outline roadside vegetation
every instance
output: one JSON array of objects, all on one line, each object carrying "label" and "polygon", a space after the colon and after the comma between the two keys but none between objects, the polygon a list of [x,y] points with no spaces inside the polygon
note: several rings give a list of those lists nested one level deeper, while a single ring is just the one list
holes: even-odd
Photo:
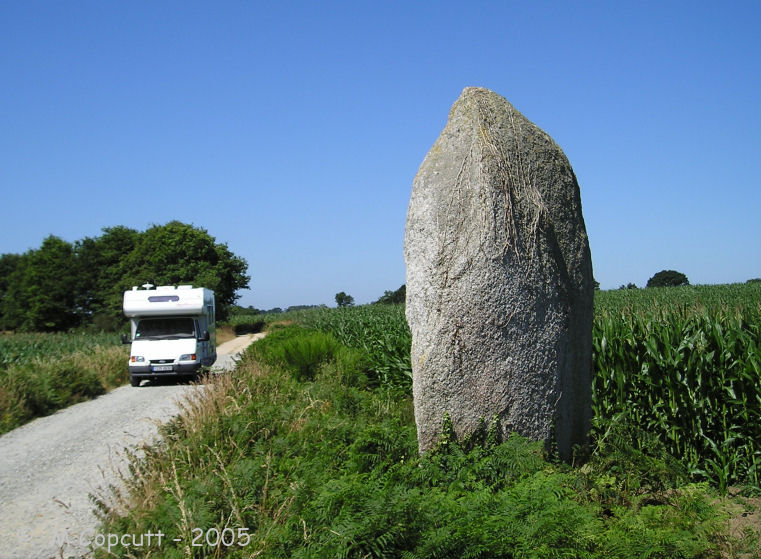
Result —
[{"label": "roadside vegetation", "polygon": [[97,334],[83,331],[76,333],[0,333],[0,434],[7,432],[37,417],[48,415],[67,406],[90,399],[125,383],[128,377],[126,363],[129,349],[121,345],[116,334]]},{"label": "roadside vegetation", "polygon": [[647,557],[652,558],[761,557],[756,401],[761,402],[759,363],[760,287],[746,286],[689,287],[598,293],[595,324],[595,418],[590,457],[573,465],[561,463],[540,446],[513,435],[503,442],[487,424],[468,440],[456,440],[444,417],[445,434],[434,452],[418,457],[410,392],[409,343],[401,306],[377,305],[333,310],[319,309],[276,316],[286,327],[270,321],[268,337],[252,345],[235,373],[218,379],[186,403],[184,414],[164,428],[164,439],[132,462],[132,475],[115,506],[99,500],[104,533],[165,533],[165,540],[130,548],[117,546],[99,556],[226,557]]},{"label": "roadside vegetation", "polygon": [[[38,417],[49,415],[68,406],[94,398],[129,382],[128,366],[129,346],[122,345],[118,333],[80,329],[67,332],[0,332],[0,435],[5,433]],[[264,321],[221,323],[217,331],[217,346],[241,334],[258,332],[262,330]]]}]

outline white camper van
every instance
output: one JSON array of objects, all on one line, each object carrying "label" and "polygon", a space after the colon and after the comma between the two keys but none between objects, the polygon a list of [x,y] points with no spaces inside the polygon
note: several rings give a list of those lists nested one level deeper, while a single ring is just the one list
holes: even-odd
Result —
[{"label": "white camper van", "polygon": [[216,359],[215,326],[215,301],[213,291],[202,287],[194,288],[190,285],[168,286],[159,286],[154,289],[152,285],[144,284],[142,289],[135,287],[124,293],[123,312],[130,319],[131,341],[124,335],[122,339],[124,343],[131,343],[129,366],[131,386],[139,386],[142,380],[170,376],[181,376],[196,377],[203,368],[210,367]]}]

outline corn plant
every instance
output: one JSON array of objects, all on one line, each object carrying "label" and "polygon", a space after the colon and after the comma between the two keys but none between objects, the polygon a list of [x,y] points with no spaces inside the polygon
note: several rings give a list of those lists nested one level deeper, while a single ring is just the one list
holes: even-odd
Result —
[{"label": "corn plant", "polygon": [[669,288],[604,294],[598,299],[593,331],[595,377],[593,387],[594,412],[597,419],[603,422],[623,413],[635,428],[656,434],[674,456],[681,458],[694,476],[711,480],[723,491],[732,483],[747,483],[758,487],[761,482],[761,316],[759,309],[760,291],[756,285],[688,288]]},{"label": "corn plant", "polygon": [[368,355],[371,371],[380,385],[408,389],[411,385],[411,372],[410,353],[411,335],[405,319],[403,305],[368,305],[357,307],[334,309],[322,308],[302,311],[294,315],[295,319],[306,326],[329,332],[344,345],[362,350]]},{"label": "corn plant", "polygon": [[0,369],[16,363],[24,363],[40,358],[54,358],[80,351],[90,350],[98,346],[111,346],[120,344],[119,335],[111,333],[91,333],[82,331],[69,333],[24,333],[4,334],[0,335]]}]

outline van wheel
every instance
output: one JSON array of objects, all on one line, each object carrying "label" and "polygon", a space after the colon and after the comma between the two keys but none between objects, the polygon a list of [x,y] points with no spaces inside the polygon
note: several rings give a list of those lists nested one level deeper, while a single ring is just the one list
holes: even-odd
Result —
[{"label": "van wheel", "polygon": [[132,387],[139,387],[142,381],[142,379],[141,378],[130,375],[130,383]]}]

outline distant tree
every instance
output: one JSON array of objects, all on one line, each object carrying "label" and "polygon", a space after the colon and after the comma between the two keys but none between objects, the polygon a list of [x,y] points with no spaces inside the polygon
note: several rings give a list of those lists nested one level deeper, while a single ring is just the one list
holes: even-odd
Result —
[{"label": "distant tree", "polygon": [[637,289],[637,288],[636,284],[630,282],[626,285],[622,285],[618,288],[619,290],[632,289]]},{"label": "distant tree", "polygon": [[383,295],[378,300],[373,303],[377,304],[397,304],[405,302],[406,294],[406,284],[404,284],[395,291],[386,290]]},{"label": "distant tree", "polygon": [[18,266],[23,258],[23,256],[18,254],[4,254],[0,256],[0,301],[2,301],[3,296],[7,291],[10,284],[10,278]]},{"label": "distant tree", "polygon": [[338,307],[348,307],[354,305],[354,298],[342,291],[335,295],[335,300]]},{"label": "distant tree", "polygon": [[40,248],[26,253],[16,262],[15,268],[7,281],[8,287],[3,296],[2,309],[4,327],[29,331],[48,331],[63,330],[77,326],[84,320],[83,311],[76,304],[77,270],[73,246],[60,238],[51,235],[44,240]]},{"label": "distant tree", "polygon": [[747,280],[746,284],[747,283],[750,284],[757,283],[761,283],[761,278],[754,278]]},{"label": "distant tree", "polygon": [[294,306],[289,306],[286,310],[286,312],[305,310],[316,308],[318,308],[318,305],[292,305]]},{"label": "distant tree", "polygon": [[122,260],[135,249],[141,234],[136,230],[122,226],[102,228],[103,235],[95,238],[88,237],[76,243],[75,248],[78,271],[78,305],[94,319],[106,317],[113,323],[123,320],[122,309],[122,282],[125,272]]},{"label": "distant tree", "polygon": [[595,280],[593,280],[594,290],[600,290],[600,285],[599,281]]},{"label": "distant tree", "polygon": [[16,330],[23,321],[22,312],[20,305],[21,301],[20,296],[22,290],[18,284],[24,280],[25,269],[28,262],[29,253],[24,255],[16,254],[3,254],[0,258],[0,330]]},{"label": "distant tree", "polygon": [[688,277],[682,273],[672,270],[662,270],[649,279],[646,286],[649,287],[664,287],[689,285]]},{"label": "distant tree", "polygon": [[244,307],[237,305],[232,305],[230,309],[230,315],[237,315],[254,316],[259,314],[264,311],[259,310],[250,305],[248,307]]}]

